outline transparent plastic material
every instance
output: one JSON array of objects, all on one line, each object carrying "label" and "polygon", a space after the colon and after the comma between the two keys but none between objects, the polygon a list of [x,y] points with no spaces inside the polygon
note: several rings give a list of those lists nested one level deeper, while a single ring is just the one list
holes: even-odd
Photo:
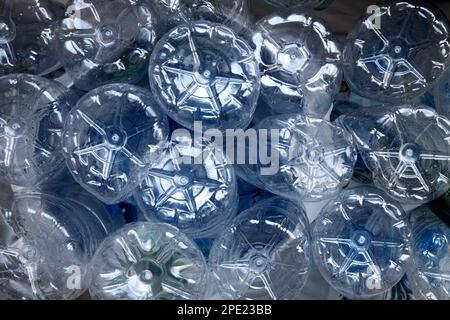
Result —
[{"label": "transparent plastic material", "polygon": [[268,130],[269,133],[274,131],[278,133],[278,137],[269,135],[266,141],[259,141],[259,150],[267,150],[267,155],[271,154],[271,163],[264,165],[260,158],[255,164],[236,165],[236,173],[245,180],[261,188],[278,195],[297,201],[301,199],[307,201],[318,201],[331,197],[336,194],[349,182],[352,177],[357,154],[350,135],[346,133],[343,129],[324,120],[311,118],[305,116],[292,114],[269,117],[261,121],[255,128]]},{"label": "transparent plastic material", "polygon": [[390,289],[400,281],[409,265],[410,255],[410,228],[405,213],[399,204],[382,191],[371,187],[360,187],[353,189],[348,189],[341,193],[336,199],[329,202],[322,210],[314,225],[312,233],[314,258],[317,265],[324,278],[338,291],[346,297],[353,299],[367,299],[383,293]]},{"label": "transparent plastic material", "polygon": [[236,179],[233,167],[220,148],[213,143],[204,140],[191,143],[190,140],[179,139],[172,141],[159,159],[153,162],[150,168],[146,172],[146,176],[135,194],[135,199],[145,219],[172,224],[191,237],[198,238],[212,236],[236,214],[239,200]]},{"label": "transparent plastic material", "polygon": [[0,299],[74,299],[83,293],[87,286],[86,267],[95,250],[106,235],[106,230],[102,228],[97,219],[91,212],[79,206],[72,206],[72,202],[66,202],[61,198],[35,193],[17,195],[14,199],[11,208],[3,208],[0,218],[0,229],[5,237],[1,239],[0,248]]},{"label": "transparent plastic material", "polygon": [[324,9],[328,7],[333,1],[334,0],[264,0],[268,3],[274,6],[282,8],[288,8],[290,9],[296,7],[296,8],[301,7],[311,8],[318,9]]},{"label": "transparent plastic material", "polygon": [[0,175],[11,183],[23,186],[35,186],[56,177],[57,172],[64,168],[64,159],[62,151],[62,133],[64,121],[70,109],[76,103],[76,97],[58,83],[41,77],[21,74],[13,74],[0,78]]},{"label": "transparent plastic material", "polygon": [[152,6],[144,1],[133,2],[126,0],[71,0],[67,7],[66,15],[57,31],[58,55],[65,70],[71,77],[75,86],[82,90],[88,91],[102,85],[113,82],[119,82],[136,83],[144,77],[147,71],[149,57],[159,34],[157,27],[157,16]]},{"label": "transparent plastic material", "polygon": [[61,15],[58,11],[58,6],[54,3],[48,0],[2,0],[0,3],[0,75],[4,75],[14,73],[29,73],[39,75],[43,75],[51,72],[57,69],[59,65],[55,49],[55,28]]},{"label": "transparent plastic material", "polygon": [[82,97],[71,111],[64,126],[64,153],[67,165],[75,180],[88,191],[104,202],[110,204],[118,203],[126,198],[134,189],[141,182],[146,166],[152,162],[165,144],[168,134],[168,123],[166,117],[155,103],[150,92],[141,88],[126,84],[109,84],[93,90]]},{"label": "transparent plastic material", "polygon": [[448,119],[450,116],[450,69],[447,69],[443,74],[434,87],[433,93],[434,101],[435,106],[438,113],[447,117]]},{"label": "transparent plastic material", "polygon": [[416,299],[437,300],[450,300],[450,227],[443,222],[435,215],[430,207],[422,206],[413,211],[411,215],[413,240],[412,249],[412,267],[407,273],[408,279]]},{"label": "transparent plastic material", "polygon": [[152,91],[162,107],[172,119],[187,128],[194,129],[194,121],[202,121],[203,130],[212,128],[221,130],[239,128],[246,128],[250,123],[254,113],[259,95],[260,81],[258,66],[250,46],[230,29],[224,26],[206,22],[199,22],[194,24],[179,26],[168,33],[158,42],[151,57],[149,74]]},{"label": "transparent plastic material", "polygon": [[190,300],[203,298],[207,288],[207,266],[201,252],[195,244],[174,227],[166,224],[156,224],[148,222],[142,222],[128,225],[109,236],[102,244],[96,253],[91,264],[91,281],[89,292],[94,299],[146,300],[167,300],[182,299]]},{"label": "transparent plastic material", "polygon": [[188,24],[195,21],[201,20],[205,20],[226,25],[237,31],[239,31],[248,26],[250,20],[249,15],[249,5],[248,0],[158,0],[154,1],[159,11],[163,14],[165,18],[162,22],[166,24],[166,29],[170,29],[181,24]]},{"label": "transparent plastic material", "polygon": [[219,291],[224,298],[233,299],[292,299],[299,294],[307,279],[311,266],[310,239],[306,215],[303,209],[285,200],[278,198],[273,198],[264,201],[238,215],[233,221],[231,225],[225,228],[222,234],[215,242],[210,254],[209,263],[216,281],[219,286]]},{"label": "transparent plastic material", "polygon": [[339,120],[352,134],[365,163],[372,172],[375,185],[385,190],[393,196],[406,202],[427,202],[437,198],[445,193],[449,187],[448,178],[450,174],[450,144],[449,140],[450,128],[450,121],[439,115],[429,107],[423,106],[401,105],[360,110],[343,116]]},{"label": "transparent plastic material", "polygon": [[252,36],[252,41],[255,48],[255,57],[260,62],[261,82],[261,94],[271,108],[278,113],[302,113],[321,118],[325,117],[332,107],[332,103],[339,90],[342,76],[341,67],[341,52],[337,43],[323,21],[307,13],[299,12],[282,16],[275,14],[264,18],[258,22]]},{"label": "transparent plastic material", "polygon": [[404,101],[418,96],[426,91],[440,76],[448,66],[450,49],[449,36],[449,22],[445,15],[440,10],[425,2],[419,1],[400,1],[386,5],[369,7],[366,15],[358,23],[348,37],[344,51],[344,70],[346,80],[352,89],[360,95],[374,100],[390,102],[395,101]]}]

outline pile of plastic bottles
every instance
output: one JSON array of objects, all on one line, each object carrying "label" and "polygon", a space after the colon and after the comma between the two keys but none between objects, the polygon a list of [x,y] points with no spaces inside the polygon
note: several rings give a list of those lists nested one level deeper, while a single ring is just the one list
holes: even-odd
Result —
[{"label": "pile of plastic bottles", "polygon": [[313,298],[386,299],[450,299],[450,183],[450,49],[450,23],[443,12],[425,1],[396,1],[368,8],[344,42],[333,35],[327,23],[316,16],[317,10],[325,13],[332,1],[266,0],[276,12],[255,22],[248,0],[0,0],[0,299],[75,299],[87,293],[93,299],[290,299]]}]

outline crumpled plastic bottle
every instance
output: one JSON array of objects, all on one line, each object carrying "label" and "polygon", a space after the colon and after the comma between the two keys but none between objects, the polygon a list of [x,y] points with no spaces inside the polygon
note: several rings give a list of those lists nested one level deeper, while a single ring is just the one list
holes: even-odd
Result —
[{"label": "crumpled plastic bottle", "polygon": [[255,206],[241,213],[225,228],[214,244],[210,254],[209,263],[222,296],[229,299],[274,299],[291,299],[297,296],[306,282],[311,266],[309,224],[304,210],[290,201],[275,197],[261,202]]},{"label": "crumpled plastic bottle", "polygon": [[314,260],[323,276],[333,287],[347,298],[356,299],[365,299],[377,296],[390,289],[400,281],[409,265],[410,255],[410,244],[411,230],[405,213],[399,203],[380,190],[369,186],[345,190],[336,199],[329,202],[322,210],[314,224],[312,233]]},{"label": "crumpled plastic bottle", "polygon": [[91,272],[89,292],[94,299],[151,300],[166,300],[183,299],[190,300],[203,298],[208,286],[207,281],[208,275],[206,263],[199,248],[175,227],[165,224],[145,222],[141,222],[128,225],[107,237],[95,254],[90,267]]},{"label": "crumpled plastic bottle", "polygon": [[71,0],[66,9],[66,15],[56,33],[59,58],[65,70],[72,79],[75,86],[81,90],[88,91],[106,83],[118,82],[137,83],[146,75],[150,54],[159,35],[157,14],[152,6],[144,1],[133,2],[131,5],[129,0]]},{"label": "crumpled plastic bottle", "polygon": [[71,111],[65,124],[63,133],[64,153],[67,165],[75,180],[88,191],[105,203],[112,204],[120,202],[132,193],[141,181],[146,168],[157,156],[166,143],[169,129],[167,119],[154,101],[150,92],[142,88],[126,84],[109,84],[93,90],[82,97]]},{"label": "crumpled plastic bottle", "polygon": [[447,225],[434,214],[432,208],[427,206],[423,206],[414,210],[411,214],[411,220],[413,240],[412,247],[412,267],[407,273],[408,279],[416,299],[433,300],[450,300],[450,227]]},{"label": "crumpled plastic bottle", "polygon": [[295,114],[287,114],[270,117],[263,120],[254,128],[260,132],[265,129],[268,136],[260,135],[258,151],[252,146],[247,144],[247,164],[236,164],[236,173],[245,180],[261,188],[278,195],[296,201],[300,199],[306,201],[318,201],[335,196],[351,179],[357,155],[351,136],[341,128],[321,119],[317,119]]},{"label": "crumpled plastic bottle", "polygon": [[302,7],[318,9],[324,9],[328,7],[333,1],[334,0],[264,0],[268,3],[274,6],[281,8],[285,8],[290,9],[296,7]]},{"label": "crumpled plastic bottle", "polygon": [[328,29],[324,21],[308,13],[299,11],[300,12],[283,15],[274,14],[264,18],[258,22],[252,35],[252,40],[255,51],[255,56],[260,64],[261,80],[261,94],[271,108],[278,113],[301,113],[320,118],[324,118],[331,109],[333,100],[339,90],[342,76],[341,67],[341,52],[338,44]]},{"label": "crumpled plastic bottle", "polygon": [[257,62],[249,45],[235,34],[230,28],[208,22],[198,22],[193,24],[180,26],[167,33],[158,43],[152,53],[149,72],[151,90],[161,106],[172,119],[188,129],[194,129],[194,121],[201,121],[204,131],[210,128],[222,130],[241,128],[246,128],[251,122],[256,106],[259,95],[260,85],[260,79]]},{"label": "crumpled plastic bottle", "polygon": [[59,172],[65,168],[62,150],[62,134],[64,121],[70,109],[76,103],[76,96],[58,83],[41,77],[23,74],[12,74],[0,78],[0,175],[14,185],[35,187],[47,181],[57,178]]},{"label": "crumpled plastic bottle", "polygon": [[195,141],[181,137],[177,140],[172,140],[157,161],[154,161],[146,171],[146,176],[135,194],[135,199],[145,219],[174,225],[190,237],[195,238],[210,237],[215,235],[236,213],[239,200],[235,174],[232,165],[223,152],[221,148],[214,143],[205,140]]},{"label": "crumpled plastic bottle", "polygon": [[344,76],[352,90],[356,91],[359,95],[379,101],[390,102],[407,101],[424,93],[440,76],[449,65],[450,46],[449,29],[450,24],[445,14],[428,2],[414,1],[398,1],[385,5],[369,7],[366,14],[358,23],[348,37],[344,51]]},{"label": "crumpled plastic bottle", "polygon": [[56,3],[48,0],[2,0],[0,3],[0,75],[5,75],[13,73],[28,73],[38,75],[45,75],[59,68],[59,63],[55,48],[55,29],[61,18],[62,18],[61,9]]},{"label": "crumpled plastic bottle", "polygon": [[57,197],[36,193],[26,193],[16,195],[10,208],[3,208],[0,217],[0,228],[2,235],[0,246],[0,299],[75,299],[85,291],[87,287],[86,269],[89,261],[98,246],[108,232],[99,221],[99,217],[92,214],[87,203],[81,206]]},{"label": "crumpled plastic bottle", "polygon": [[343,126],[351,132],[367,167],[372,171],[375,185],[404,202],[427,202],[437,198],[445,193],[449,188],[448,178],[450,174],[450,144],[449,140],[450,126],[450,121],[429,107],[405,104],[403,105],[361,109],[342,116],[338,120]]}]

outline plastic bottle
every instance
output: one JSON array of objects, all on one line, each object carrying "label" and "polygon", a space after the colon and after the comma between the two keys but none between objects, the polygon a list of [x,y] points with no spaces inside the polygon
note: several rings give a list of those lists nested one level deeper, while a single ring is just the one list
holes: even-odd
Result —
[{"label": "plastic bottle", "polygon": [[30,186],[34,188],[40,184],[58,177],[58,173],[65,167],[62,149],[62,134],[64,121],[70,109],[76,102],[76,97],[70,92],[57,82],[36,76],[21,74],[12,74],[0,78],[0,175],[11,183],[21,186]]},{"label": "plastic bottle", "polygon": [[67,4],[66,15],[57,31],[58,56],[65,70],[72,79],[75,86],[81,90],[88,91],[105,84],[116,82],[138,83],[146,74],[150,55],[156,41],[159,36],[157,15],[153,7],[144,1],[140,1],[131,3],[127,0],[72,0]]},{"label": "plastic bottle", "polygon": [[255,49],[255,56],[260,64],[261,80],[261,96],[276,113],[300,113],[324,119],[332,107],[332,103],[339,90],[342,76],[342,67],[341,63],[342,55],[338,44],[325,22],[309,13],[298,11],[296,12],[282,15],[276,14],[269,15],[258,22],[252,33],[252,44]]},{"label": "plastic bottle", "polygon": [[399,282],[409,266],[411,252],[410,247],[411,230],[405,213],[398,203],[382,191],[372,187],[360,187],[343,191],[335,200],[331,200],[322,210],[314,224],[314,228],[312,232],[314,260],[324,278],[338,291],[346,297],[352,299],[368,299],[386,292]]},{"label": "plastic bottle", "polygon": [[146,168],[157,156],[166,143],[168,132],[168,125],[166,117],[155,103],[150,92],[141,88],[126,84],[111,84],[94,89],[81,98],[71,111],[64,126],[64,153],[68,167],[75,180],[88,191],[105,203],[114,204],[123,200],[132,193],[141,181]]},{"label": "plastic bottle", "polygon": [[11,208],[3,208],[0,222],[2,233],[5,235],[0,244],[0,298],[5,299],[75,299],[84,292],[87,286],[86,269],[90,259],[108,231],[99,221],[99,217],[87,210],[89,203],[81,206],[57,197],[36,193],[15,194]]},{"label": "plastic bottle", "polygon": [[145,219],[174,225],[190,237],[195,238],[210,237],[221,231],[222,227],[236,214],[239,200],[236,179],[233,167],[219,146],[214,143],[204,140],[192,142],[180,139],[171,141],[159,159],[152,164],[146,171],[146,176],[135,194],[135,199]]},{"label": "plastic bottle", "polygon": [[97,251],[90,266],[91,274],[89,292],[94,299],[144,300],[202,299],[208,285],[206,281],[208,274],[206,264],[201,252],[195,244],[173,226],[147,222],[141,222],[128,225],[109,236],[105,240]]},{"label": "plastic bottle", "polygon": [[235,34],[230,28],[208,22],[199,22],[189,25],[182,25],[172,30],[161,39],[156,46],[151,57],[149,73],[152,92],[161,106],[172,119],[188,129],[194,129],[194,121],[201,121],[204,130],[211,128],[223,131],[227,129],[246,128],[251,122],[259,95],[260,81],[257,62],[249,45]]}]

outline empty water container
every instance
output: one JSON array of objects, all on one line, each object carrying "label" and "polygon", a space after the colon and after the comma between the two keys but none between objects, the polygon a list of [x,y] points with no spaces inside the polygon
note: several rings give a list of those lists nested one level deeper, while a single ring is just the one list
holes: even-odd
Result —
[{"label": "empty water container", "polygon": [[93,299],[150,300],[199,299],[203,297],[208,285],[206,281],[208,272],[206,264],[201,252],[195,244],[174,227],[166,224],[156,224],[148,222],[130,224],[108,236],[97,251],[91,263],[91,280],[89,291]]},{"label": "empty water container", "polygon": [[324,278],[338,291],[346,297],[353,299],[365,299],[377,296],[390,289],[400,281],[409,265],[410,255],[410,227],[405,213],[399,204],[382,191],[372,187],[360,187],[353,189],[348,189],[341,193],[336,199],[329,202],[322,210],[314,225],[312,233],[314,258],[317,265]]},{"label": "empty water container", "polygon": [[157,155],[166,142],[168,131],[167,119],[154,101],[150,92],[141,88],[126,84],[110,84],[98,88],[91,91],[81,98],[70,113],[64,127],[64,153],[67,165],[75,180],[88,191],[104,202],[110,204],[118,203],[126,198],[141,181],[146,167]]},{"label": "empty water container", "polygon": [[295,200],[316,201],[331,197],[339,192],[350,180],[352,176],[357,154],[350,135],[341,128],[324,120],[293,114],[287,114],[265,118],[255,128],[259,133],[258,150],[255,144],[246,144],[246,163],[237,165],[236,170],[237,174],[245,180],[257,186],[280,196]]},{"label": "empty water container", "polygon": [[47,74],[57,69],[59,65],[58,59],[55,48],[55,28],[62,17],[61,10],[57,4],[49,0],[2,0],[0,3],[0,75],[4,75],[12,73],[29,73],[39,75]]},{"label": "empty water container", "polygon": [[72,0],[67,4],[66,15],[57,31],[58,52],[59,58],[65,70],[72,79],[75,86],[82,90],[87,91],[104,84],[122,81],[130,83],[136,83],[144,77],[147,71],[149,57],[158,36],[157,23],[157,16],[152,6],[144,1],[132,2],[125,0]]},{"label": "empty water container", "polygon": [[260,64],[261,80],[261,90],[262,96],[273,110],[278,113],[302,113],[324,119],[332,107],[332,103],[339,90],[342,76],[341,67],[341,52],[336,41],[323,20],[306,13],[299,12],[283,15],[274,14],[264,18],[258,22],[252,35],[252,40],[255,51],[255,56]]},{"label": "empty water container", "polygon": [[194,121],[202,121],[203,130],[211,128],[220,130],[240,128],[246,128],[251,122],[259,95],[260,81],[257,64],[250,46],[230,29],[224,26],[207,22],[200,22],[189,25],[182,25],[169,32],[158,42],[151,57],[149,74],[152,91],[162,107],[172,119],[187,128],[194,129]]},{"label": "empty water container", "polygon": [[209,262],[210,266],[222,297],[230,299],[291,299],[297,296],[306,282],[311,266],[310,239],[306,214],[302,208],[281,198],[273,198],[260,202],[255,206],[239,214],[228,227],[224,228],[222,233],[217,239],[210,253]]},{"label": "empty water container", "polygon": [[67,202],[61,198],[34,193],[16,195],[11,207],[2,208],[2,215],[0,215],[0,229],[2,233],[0,248],[0,299],[74,299],[83,293],[87,287],[86,270],[87,265],[94,252],[108,231],[99,222],[98,217],[93,215],[91,211],[85,209],[81,206],[73,206],[72,202]]},{"label": "empty water container", "polygon": [[449,140],[450,126],[450,121],[427,106],[406,105],[362,109],[343,116],[339,119],[340,123],[351,132],[367,167],[372,171],[375,184],[397,198],[407,202],[427,202],[437,198],[445,193],[449,187],[448,178],[450,174],[450,144]]},{"label": "empty water container", "polygon": [[152,163],[145,173],[145,178],[135,194],[135,199],[145,219],[172,224],[191,237],[198,238],[212,236],[223,228],[223,224],[227,223],[236,213],[239,200],[234,169],[220,147],[213,143],[205,140],[200,140],[192,143],[181,138],[177,140],[172,140],[160,158]]},{"label": "empty water container", "polygon": [[449,23],[445,14],[431,4],[421,1],[397,1],[385,5],[368,7],[366,16],[361,18],[348,37],[344,51],[344,66],[345,78],[353,90],[362,96],[376,100],[388,102],[397,101],[406,101],[423,93],[434,83],[448,66],[450,49],[449,34]]},{"label": "empty water container", "polygon": [[411,215],[413,240],[412,247],[412,267],[408,272],[408,279],[416,299],[437,300],[450,300],[450,227],[447,225],[435,215],[431,207],[423,206],[413,211]]},{"label": "empty water container", "polygon": [[56,177],[58,172],[64,169],[64,157],[62,151],[62,133],[64,121],[70,109],[76,103],[76,97],[58,83],[41,77],[22,74],[13,74],[0,78],[0,175],[11,183],[18,185],[35,187],[37,185]]}]

